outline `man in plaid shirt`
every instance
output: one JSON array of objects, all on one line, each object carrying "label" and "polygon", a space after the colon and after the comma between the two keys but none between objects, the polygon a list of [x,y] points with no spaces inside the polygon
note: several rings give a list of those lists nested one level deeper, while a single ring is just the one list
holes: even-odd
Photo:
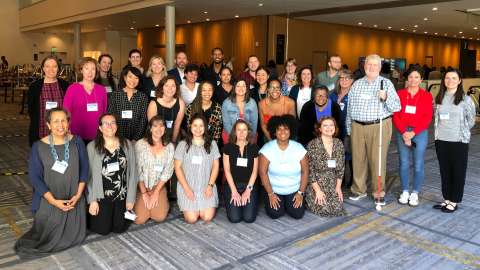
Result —
[{"label": "man in plaid shirt", "polygon": [[[371,179],[371,187],[375,203],[381,205],[385,205],[384,197],[385,191],[386,160],[392,133],[392,122],[391,118],[393,113],[401,110],[400,100],[392,83],[390,80],[379,75],[381,67],[381,58],[377,55],[368,55],[365,61],[365,68],[366,76],[354,82],[349,93],[349,99],[347,111],[346,124],[347,132],[351,137],[353,172],[353,183],[351,189],[353,195],[349,198],[353,200],[358,200],[367,196],[367,188],[366,183],[369,172]],[[381,185],[379,194],[377,185],[378,167],[378,155],[380,119],[382,119]]]}]

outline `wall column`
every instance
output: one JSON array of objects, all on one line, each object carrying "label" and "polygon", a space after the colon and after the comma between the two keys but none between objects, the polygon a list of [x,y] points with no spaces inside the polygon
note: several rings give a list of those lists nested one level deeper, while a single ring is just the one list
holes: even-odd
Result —
[{"label": "wall column", "polygon": [[77,22],[73,24],[74,40],[74,64],[77,65],[82,56],[81,45],[81,26],[79,22]]},{"label": "wall column", "polygon": [[175,42],[175,7],[170,5],[166,5],[165,15],[166,13],[165,19],[166,47],[166,63],[167,69],[171,69],[174,65],[175,49],[176,40]]}]

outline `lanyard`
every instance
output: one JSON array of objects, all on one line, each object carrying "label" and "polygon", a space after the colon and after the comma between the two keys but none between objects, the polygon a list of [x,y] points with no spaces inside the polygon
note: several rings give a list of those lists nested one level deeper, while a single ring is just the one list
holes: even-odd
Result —
[{"label": "lanyard", "polygon": [[[53,136],[51,135],[50,134],[48,138],[49,140],[50,151],[52,156],[55,161],[58,161],[59,158],[55,148],[53,144]],[[64,150],[64,160],[67,164],[69,160],[69,141],[67,135],[64,140],[64,145],[65,149]]]}]

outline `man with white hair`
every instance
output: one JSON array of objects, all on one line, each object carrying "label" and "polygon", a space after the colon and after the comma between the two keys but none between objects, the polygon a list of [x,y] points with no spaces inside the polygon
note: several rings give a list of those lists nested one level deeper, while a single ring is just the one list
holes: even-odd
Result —
[{"label": "man with white hair", "polygon": [[[385,205],[385,188],[386,160],[392,133],[392,114],[401,109],[400,100],[392,83],[389,79],[380,76],[381,64],[381,58],[377,55],[373,54],[366,57],[364,68],[366,75],[355,82],[350,90],[346,121],[347,134],[351,136],[352,157],[353,167],[353,183],[351,189],[353,196],[350,197],[351,200],[359,200],[367,196],[367,188],[366,184],[368,175],[370,172],[372,193],[377,205]],[[379,191],[377,178],[378,174],[379,158],[379,152],[380,120],[382,120],[381,186]]]}]

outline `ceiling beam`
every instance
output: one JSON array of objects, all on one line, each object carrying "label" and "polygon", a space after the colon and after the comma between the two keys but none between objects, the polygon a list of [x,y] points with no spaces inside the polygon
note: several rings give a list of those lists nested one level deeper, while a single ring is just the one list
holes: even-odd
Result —
[{"label": "ceiling beam", "polygon": [[291,18],[305,17],[319,15],[341,13],[371,10],[393,8],[411,6],[431,4],[435,4],[445,2],[451,2],[462,1],[460,0],[396,0],[387,2],[356,5],[346,6],[329,8],[312,10],[306,11],[294,12],[287,14],[281,14],[279,15],[287,16]]}]

